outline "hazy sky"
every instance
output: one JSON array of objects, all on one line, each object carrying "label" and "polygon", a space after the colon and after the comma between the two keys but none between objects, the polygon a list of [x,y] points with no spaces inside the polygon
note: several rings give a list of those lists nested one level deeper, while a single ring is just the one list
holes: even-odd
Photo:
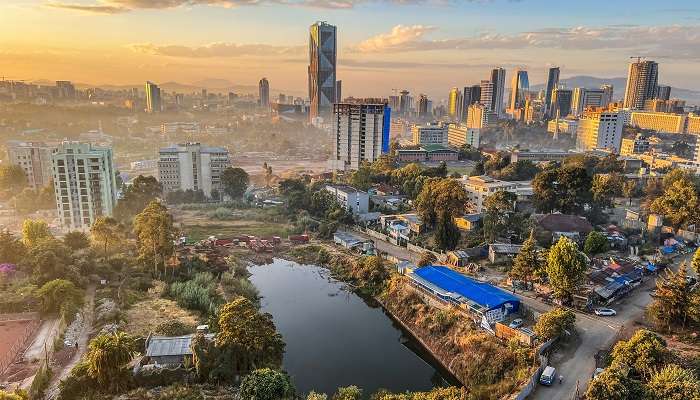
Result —
[{"label": "hazy sky", "polygon": [[255,85],[262,75],[269,78],[273,92],[281,90],[304,92],[307,86],[308,26],[319,19],[338,26],[339,38],[338,78],[343,80],[343,95],[387,96],[393,87],[435,95],[446,94],[450,87],[478,83],[492,66],[504,66],[510,74],[515,67],[527,67],[532,83],[542,82],[547,66],[560,65],[563,77],[582,74],[604,77],[626,76],[629,56],[642,55],[660,61],[660,82],[700,90],[700,5],[697,0],[649,1],[612,0],[562,1],[524,0],[192,0],[0,0],[0,76],[16,79],[62,79],[95,84],[131,84],[145,81],[190,83],[205,79],[224,79],[241,85]]}]

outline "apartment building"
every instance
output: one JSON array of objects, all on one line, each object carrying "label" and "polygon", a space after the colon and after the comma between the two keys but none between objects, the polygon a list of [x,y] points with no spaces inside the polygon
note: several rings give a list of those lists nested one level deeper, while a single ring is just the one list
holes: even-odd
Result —
[{"label": "apartment building", "polygon": [[469,213],[482,213],[484,210],[484,203],[488,196],[501,191],[507,191],[518,194],[518,185],[515,183],[498,180],[485,175],[481,176],[476,176],[466,177],[461,180],[466,190],[468,199],[467,208]]},{"label": "apartment building", "polygon": [[650,129],[658,132],[671,133],[684,133],[686,124],[686,115],[678,114],[655,112],[640,112],[636,111],[631,113],[630,120],[630,125],[643,129]]},{"label": "apartment building", "polygon": [[228,150],[221,147],[210,147],[197,143],[184,143],[160,149],[158,163],[159,179],[165,193],[180,190],[202,190],[207,197],[211,197],[214,190],[220,194],[222,190],[221,179],[222,172],[231,165]]},{"label": "apartment building", "polygon": [[615,112],[600,111],[587,113],[579,121],[577,129],[577,150],[582,151],[587,151],[597,149],[608,149],[616,153],[620,151],[624,121],[623,113]]},{"label": "apartment building", "polygon": [[112,149],[105,147],[99,147],[91,144],[71,141],[63,141],[52,155],[52,173],[55,190],[58,218],[64,230],[87,230],[99,216],[111,216],[117,201],[116,171],[114,167]]},{"label": "apartment building", "polygon": [[52,164],[52,153],[56,149],[41,142],[32,142],[10,141],[7,144],[8,162],[19,166],[24,170],[29,186],[35,189],[49,185],[53,181]]},{"label": "apartment building", "polygon": [[353,215],[365,214],[369,212],[369,197],[368,193],[356,189],[350,186],[344,185],[326,185],[325,190],[332,194],[337,201],[345,208],[351,211]]},{"label": "apartment building", "polygon": [[468,145],[474,148],[480,148],[480,135],[481,129],[475,128],[469,128],[463,124],[450,124],[448,127],[447,141],[449,146],[460,147]]},{"label": "apartment building", "polygon": [[341,103],[333,105],[332,138],[332,154],[329,163],[329,168],[337,170],[357,170],[364,161],[371,162],[376,160],[383,154],[389,152],[389,134],[391,122],[391,110],[386,104],[368,100],[355,103]]}]

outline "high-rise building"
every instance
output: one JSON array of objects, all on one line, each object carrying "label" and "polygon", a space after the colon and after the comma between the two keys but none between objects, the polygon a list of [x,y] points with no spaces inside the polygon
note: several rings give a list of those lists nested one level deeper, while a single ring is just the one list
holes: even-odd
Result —
[{"label": "high-rise building", "polygon": [[202,190],[206,197],[212,197],[212,192],[222,193],[221,177],[224,170],[231,166],[228,150],[222,147],[210,147],[204,146],[199,143],[184,143],[160,149],[158,162],[159,180],[165,192],[193,190],[194,191]]},{"label": "high-rise building", "polygon": [[459,122],[465,122],[468,117],[468,109],[470,105],[481,102],[481,85],[473,85],[464,87],[462,96],[461,115]]},{"label": "high-rise building", "polygon": [[495,90],[494,83],[489,80],[482,80],[480,84],[480,98],[479,102],[489,109],[495,113],[497,111],[493,110]]},{"label": "high-rise building", "polygon": [[548,72],[548,78],[546,87],[545,92],[544,113],[546,118],[551,118],[555,117],[556,110],[552,110],[552,98],[554,90],[558,88],[559,83],[560,71],[560,67],[551,67]]},{"label": "high-rise building", "polygon": [[7,145],[8,159],[11,164],[18,165],[24,170],[29,186],[35,189],[49,185],[53,181],[52,166],[52,154],[55,147],[48,146],[44,143],[38,142],[31,142],[9,141]]},{"label": "high-rise building", "polygon": [[330,114],[333,109],[333,103],[337,100],[336,92],[336,67],[337,45],[337,32],[336,27],[324,22],[318,22],[310,26],[309,54],[310,56],[310,63],[308,71],[310,110],[309,115],[311,119],[321,116]]},{"label": "high-rise building", "polygon": [[114,167],[112,149],[104,147],[98,147],[88,143],[65,141],[57,147],[52,156],[53,181],[55,190],[58,218],[64,230],[88,229],[99,216],[111,216],[117,201],[116,171]]},{"label": "high-rise building", "polygon": [[429,101],[426,95],[424,94],[420,94],[418,104],[418,112],[419,118],[427,118],[429,115],[429,110],[428,105]]},{"label": "high-rise building", "polygon": [[450,124],[448,127],[448,145],[456,147],[461,147],[465,145],[468,145],[475,149],[480,147],[480,135],[481,129],[477,128],[469,128],[464,124]]},{"label": "high-rise building", "polygon": [[659,85],[657,88],[656,98],[662,100],[666,101],[670,100],[671,92],[671,87],[669,86],[663,85]]},{"label": "high-rise building", "polygon": [[559,88],[555,88],[551,94],[551,103],[548,109],[552,114],[553,117],[564,117],[568,116],[571,112],[572,106],[572,90],[568,89]]},{"label": "high-rise building", "polygon": [[595,149],[608,149],[618,153],[620,152],[622,137],[622,133],[624,122],[624,117],[623,112],[617,112],[599,111],[597,112],[588,112],[580,119],[577,128],[577,149],[580,151],[587,151]]},{"label": "high-rise building", "polygon": [[329,161],[329,168],[336,170],[357,170],[364,161],[372,162],[378,159],[381,155],[389,152],[389,136],[391,124],[391,110],[386,103],[380,103],[368,100],[355,103],[338,103],[333,106],[334,110],[332,124],[333,145],[332,155]]},{"label": "high-rise building", "polygon": [[645,101],[656,97],[656,92],[658,84],[658,63],[652,61],[646,60],[630,63],[624,101],[624,108],[637,109],[643,109]]},{"label": "high-rise building", "polygon": [[459,120],[461,116],[460,110],[462,101],[462,95],[460,91],[457,87],[453,87],[450,91],[448,97],[448,114],[451,119],[455,121]]},{"label": "high-rise building", "polygon": [[613,85],[609,84],[605,84],[600,87],[600,88],[603,92],[602,105],[600,106],[607,108],[613,101],[614,89]]},{"label": "high-rise building", "polygon": [[408,90],[401,90],[398,103],[398,113],[401,115],[407,115],[411,112],[413,100]]},{"label": "high-rise building", "polygon": [[336,98],[335,102],[338,103],[342,102],[342,80],[338,80],[337,82],[336,80]]},{"label": "high-rise building", "polygon": [[603,108],[607,108],[610,102],[608,100],[612,89],[608,92],[606,88],[596,89],[574,88],[573,92],[571,108],[571,114],[578,117],[583,114],[584,110],[588,107]]},{"label": "high-rise building", "polygon": [[503,110],[505,87],[505,83],[506,73],[505,69],[501,68],[496,68],[491,71],[491,75],[490,80],[493,85],[490,108],[489,108],[497,117],[501,117],[503,114]]},{"label": "high-rise building", "polygon": [[488,109],[484,104],[476,103],[469,106],[468,115],[466,122],[467,128],[471,128],[480,129],[489,127],[490,124],[494,118],[495,114],[488,110]]},{"label": "high-rise building", "polygon": [[259,106],[265,108],[269,107],[270,103],[270,93],[269,82],[266,78],[262,78],[259,82]]},{"label": "high-rise building", "polygon": [[517,109],[524,109],[529,90],[529,80],[527,71],[521,70],[516,70],[513,76],[511,84],[511,95],[509,105],[509,113],[514,114]]},{"label": "high-rise building", "polygon": [[76,91],[74,85],[69,81],[56,81],[57,97],[60,99],[72,100],[76,98]]},{"label": "high-rise building", "polygon": [[150,113],[162,112],[161,89],[157,85],[149,81],[145,84],[146,98],[146,112]]}]

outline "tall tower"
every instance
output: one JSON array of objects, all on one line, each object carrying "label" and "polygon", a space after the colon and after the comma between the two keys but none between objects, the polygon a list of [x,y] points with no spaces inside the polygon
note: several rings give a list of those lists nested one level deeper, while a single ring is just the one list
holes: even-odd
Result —
[{"label": "tall tower", "polygon": [[461,116],[460,110],[462,101],[462,96],[460,91],[457,87],[453,87],[449,92],[448,103],[448,115],[454,120],[459,120]]},{"label": "tall tower", "polygon": [[624,107],[634,109],[643,109],[645,101],[655,98],[658,82],[658,63],[648,60],[642,61],[638,60],[637,62],[630,63],[624,101]]},{"label": "tall tower", "polygon": [[545,116],[550,119],[553,115],[554,111],[551,106],[552,104],[552,93],[558,86],[560,74],[560,67],[554,67],[549,69],[546,89],[545,96],[545,101],[544,105],[545,109]]},{"label": "tall tower", "polygon": [[503,115],[504,94],[505,90],[505,81],[506,73],[505,69],[501,68],[496,68],[491,71],[491,75],[490,80],[493,85],[492,89],[491,104],[486,106],[490,106],[490,110],[495,113],[499,117]]},{"label": "tall tower", "polygon": [[162,112],[161,89],[155,84],[149,81],[145,85],[146,97],[146,111],[149,113]]},{"label": "tall tower", "polygon": [[310,26],[309,54],[310,60],[308,72],[310,107],[310,119],[323,115],[329,116],[332,110],[332,106],[336,99],[336,70],[337,38],[336,27],[325,22],[318,22]]},{"label": "tall tower", "polygon": [[270,103],[270,95],[269,82],[266,78],[262,78],[259,82],[259,105],[264,108],[269,107]]},{"label": "tall tower", "polygon": [[464,87],[462,98],[462,114],[461,118],[459,122],[464,122],[468,119],[468,114],[469,106],[473,104],[481,102],[481,86],[479,85],[470,86]]},{"label": "tall tower", "polygon": [[523,70],[516,70],[512,78],[511,91],[511,96],[509,104],[509,111],[513,114],[515,110],[524,108],[527,97],[527,92],[529,92],[529,80],[527,71]]}]

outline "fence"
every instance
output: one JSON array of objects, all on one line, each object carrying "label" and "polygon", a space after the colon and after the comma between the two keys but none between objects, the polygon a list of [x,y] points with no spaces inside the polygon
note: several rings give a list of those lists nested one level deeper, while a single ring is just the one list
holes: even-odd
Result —
[{"label": "fence", "polygon": [[25,312],[23,313],[16,313],[4,314],[0,314],[0,322],[9,321],[35,320],[37,320],[40,318],[38,313],[34,312]]},{"label": "fence", "polygon": [[536,356],[538,359],[540,364],[538,368],[535,372],[530,379],[528,383],[514,399],[517,400],[524,400],[531,394],[538,384],[540,376],[546,367],[548,363],[548,357],[544,354],[546,350],[548,350],[557,339],[558,338],[554,338],[544,343],[538,350]]},{"label": "fence", "polygon": [[[41,321],[37,319],[31,319],[22,334],[10,348],[2,359],[0,359],[0,375],[4,373],[8,367],[12,364],[19,353],[25,349],[34,336],[34,332],[40,325]],[[2,321],[23,320],[21,319],[14,318],[12,319],[2,319]],[[23,313],[26,314],[36,314],[34,313]]]}]

